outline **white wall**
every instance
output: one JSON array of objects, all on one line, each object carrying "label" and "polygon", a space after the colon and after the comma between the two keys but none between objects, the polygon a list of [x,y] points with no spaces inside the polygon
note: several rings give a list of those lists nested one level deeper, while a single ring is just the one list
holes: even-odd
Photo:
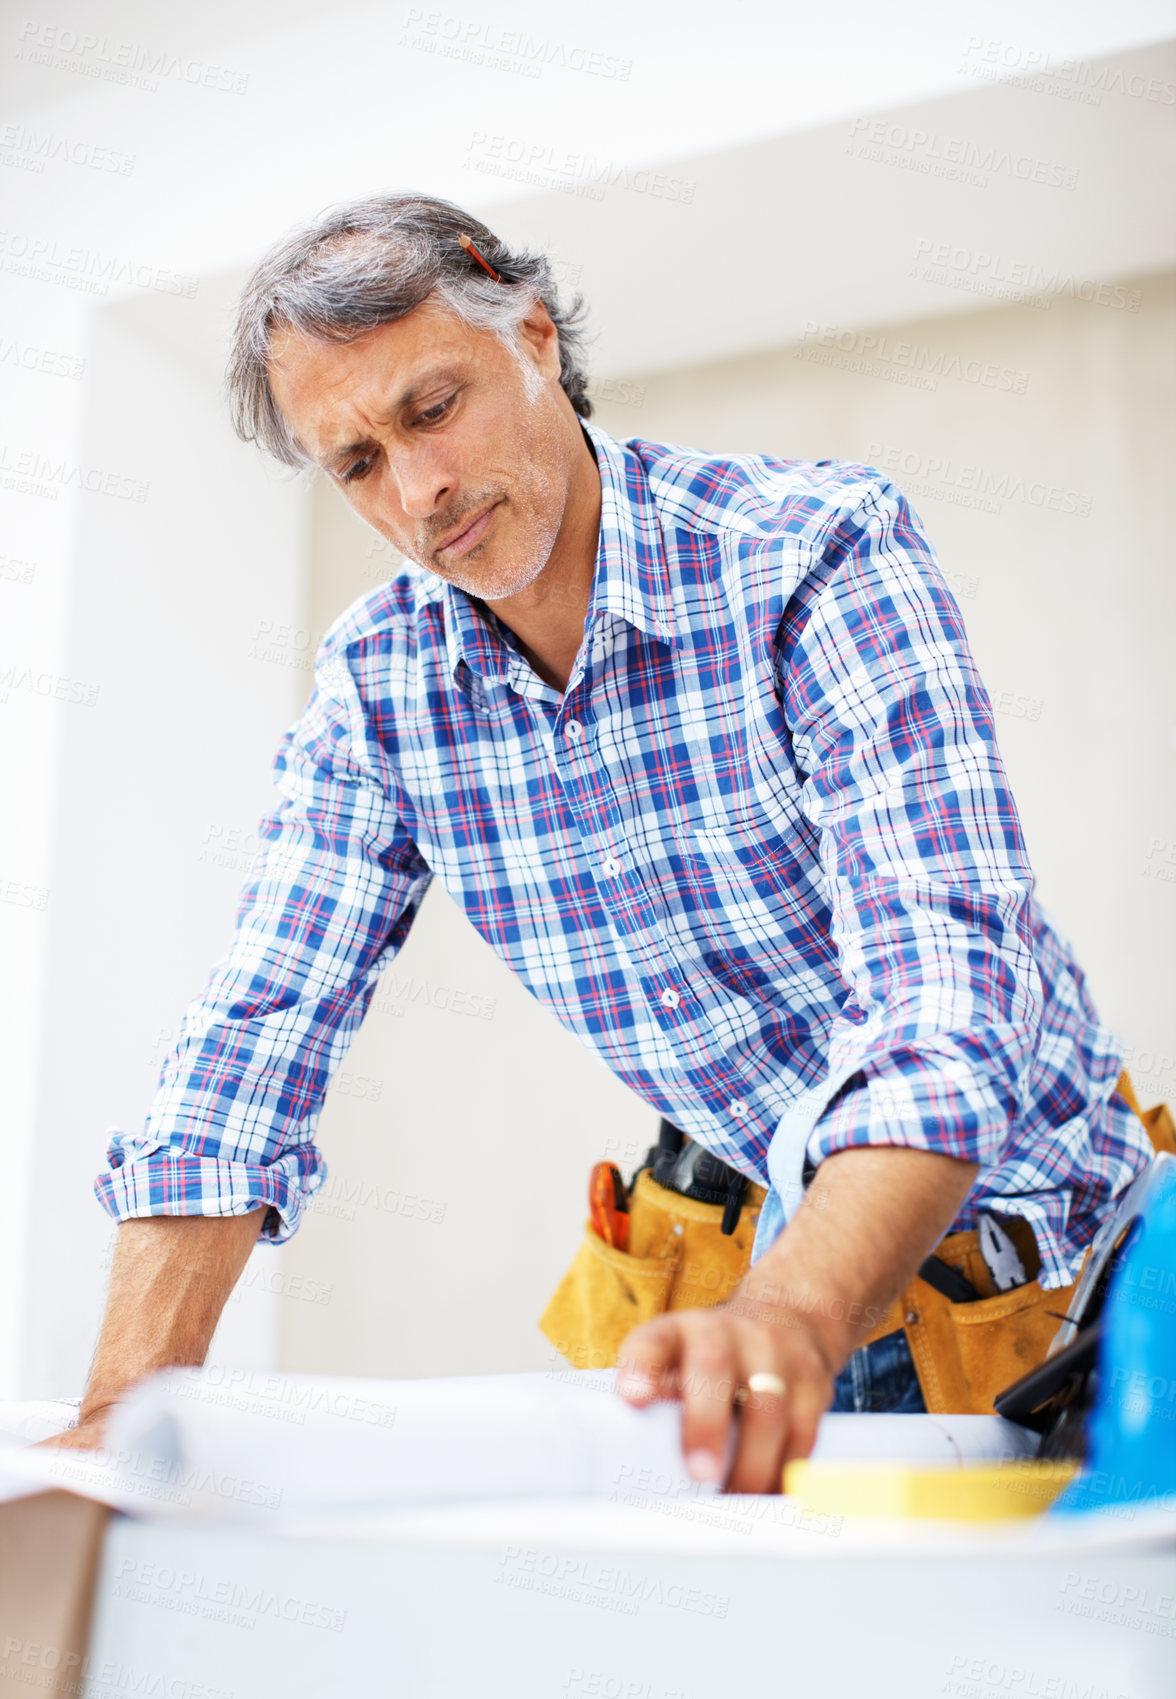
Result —
[{"label": "white wall", "polygon": [[[1100,296],[1115,279],[1176,264],[1176,42],[1167,41],[1049,76],[998,82],[966,79],[964,92],[913,99],[883,113],[840,113],[800,131],[786,124],[767,138],[674,159],[659,193],[619,189],[591,200],[562,191],[506,211],[507,229],[542,243],[582,277],[594,310],[596,370],[611,375],[666,370],[791,342],[813,317],[845,326],[873,326],[955,315],[1022,296]],[[991,70],[981,55],[969,68]]]},{"label": "white wall", "polygon": [[[0,1393],[77,1387],[89,1353],[105,1224],[88,1192],[107,1122],[137,1123],[151,1093],[162,1035],[223,947],[242,866],[199,861],[209,831],[247,831],[268,794],[268,758],[298,695],[300,669],[247,660],[240,631],[306,618],[301,598],[302,498],[232,441],[217,395],[233,289],[221,279],[322,203],[399,184],[451,196],[516,237],[544,242],[595,306],[597,376],[616,378],[786,341],[829,306],[845,326],[961,312],[972,297],[903,271],[913,235],[986,243],[1010,259],[1107,278],[1173,263],[1168,108],[1145,92],[1173,77],[1164,0],[986,5],[909,0],[897,15],[854,1],[831,56],[825,17],[751,6],[721,23],[703,0],[678,6],[673,22],[614,0],[572,17],[528,0],[462,6],[463,25],[484,33],[457,57],[417,9],[248,0],[160,8],[147,0],[34,0],[3,30],[0,258],[0,496],[4,541],[0,572],[0,786],[10,803],[0,824],[4,1186],[0,1191]],[[902,124],[1077,165],[1074,193],[1039,188],[1002,173],[967,193],[919,171],[844,154],[855,121],[885,111]],[[295,1303],[253,1283],[216,1349],[265,1355],[275,1328],[300,1361]],[[537,75],[521,75],[486,43],[514,30],[544,45]],[[545,1285],[564,1254],[568,1217],[541,1229],[534,1280]],[[592,1154],[601,1103],[629,1129],[633,1110],[587,1094],[575,1161]],[[149,483],[145,502],[76,489],[79,472]],[[409,949],[445,951],[443,909],[434,898]],[[697,187],[690,202],[668,200],[641,170],[653,165]],[[748,281],[726,262],[755,240],[760,263]],[[508,1002],[482,1032],[497,1064]],[[460,1255],[467,1238],[443,1230],[428,1256]],[[522,1361],[534,1340],[516,1330],[494,1346]],[[585,68],[580,52],[622,60],[625,76]],[[192,753],[175,789],[168,757],[186,736]],[[1038,68],[1051,64],[1046,79],[1006,86],[990,78]],[[461,1018],[435,1014],[439,1047]],[[95,689],[93,708],[51,695]],[[1066,61],[1111,54],[1076,74]]]}]

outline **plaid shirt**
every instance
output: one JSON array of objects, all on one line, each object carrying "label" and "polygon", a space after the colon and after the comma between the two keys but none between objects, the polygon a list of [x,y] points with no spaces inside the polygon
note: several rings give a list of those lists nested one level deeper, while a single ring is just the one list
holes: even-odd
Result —
[{"label": "plaid shirt", "polygon": [[185,1014],[142,1134],[113,1134],[97,1194],[112,1215],[229,1214],[268,1204],[265,1237],[287,1238],[326,1171],[312,1138],[327,1087],[434,875],[533,994],[644,1101],[769,1191],[755,1247],[759,1256],[799,1202],[806,1162],[860,1144],[906,1145],[980,1163],[955,1229],[971,1226],[981,1208],[1026,1217],[1037,1235],[1046,1286],[1068,1283],[1108,1204],[1152,1154],[1142,1126],[1114,1094],[1121,1046],[1097,1016],[1070,948],[1037,908],[1022,832],[995,742],[992,709],[934,554],[900,492],[869,467],[706,454],[672,445],[616,440],[585,424],[602,479],[601,533],[584,639],[564,694],[540,680],[496,616],[414,566],[346,611],[322,642],[311,700],[274,760],[280,801],[262,823],[230,950]]}]

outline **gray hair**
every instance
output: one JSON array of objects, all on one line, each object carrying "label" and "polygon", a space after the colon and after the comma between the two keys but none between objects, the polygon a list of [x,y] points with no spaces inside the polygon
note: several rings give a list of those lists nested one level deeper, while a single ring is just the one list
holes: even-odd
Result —
[{"label": "gray hair", "polygon": [[[242,440],[256,442],[287,465],[303,468],[314,464],[275,404],[268,378],[271,337],[276,330],[293,330],[319,340],[345,343],[407,315],[433,294],[469,326],[493,332],[517,351],[519,323],[538,299],[557,326],[561,385],[578,415],[589,418],[592,411],[582,359],[584,300],[577,294],[567,310],[561,306],[550,261],[543,253],[511,249],[479,221],[449,202],[413,193],[392,193],[332,207],[311,224],[291,235],[267,253],[244,289],[239,305],[227,375],[228,397],[234,428]],[[503,280],[496,282],[458,242],[465,233]]]}]

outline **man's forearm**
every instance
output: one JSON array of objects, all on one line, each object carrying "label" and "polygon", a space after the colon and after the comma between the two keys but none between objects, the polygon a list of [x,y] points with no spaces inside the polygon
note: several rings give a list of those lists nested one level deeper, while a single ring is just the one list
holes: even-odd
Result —
[{"label": "man's forearm", "polygon": [[851,1148],[823,1160],[801,1206],[773,1246],[755,1263],[732,1301],[733,1307],[802,1313],[825,1341],[833,1371],[838,1372],[950,1226],[972,1184],[979,1165],[920,1150],[893,1146]]},{"label": "man's forearm", "polygon": [[256,1242],[265,1210],[259,1209],[240,1216],[156,1216],[126,1221],[118,1229],[102,1327],[79,1417],[79,1430],[99,1422],[106,1411],[137,1381],[161,1367],[202,1364],[224,1306]]}]

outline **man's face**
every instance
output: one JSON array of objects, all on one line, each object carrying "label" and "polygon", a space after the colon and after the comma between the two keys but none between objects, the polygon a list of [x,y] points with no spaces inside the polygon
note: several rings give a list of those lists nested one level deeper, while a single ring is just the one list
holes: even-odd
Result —
[{"label": "man's face", "polygon": [[550,557],[565,513],[575,458],[584,444],[574,412],[559,384],[557,332],[545,310],[538,305],[521,325],[518,357],[496,335],[469,327],[432,298],[406,316],[343,345],[280,332],[273,340],[269,373],[274,398],[298,440],[323,468],[358,514],[399,551],[470,594],[492,601],[516,594],[535,581]]}]

